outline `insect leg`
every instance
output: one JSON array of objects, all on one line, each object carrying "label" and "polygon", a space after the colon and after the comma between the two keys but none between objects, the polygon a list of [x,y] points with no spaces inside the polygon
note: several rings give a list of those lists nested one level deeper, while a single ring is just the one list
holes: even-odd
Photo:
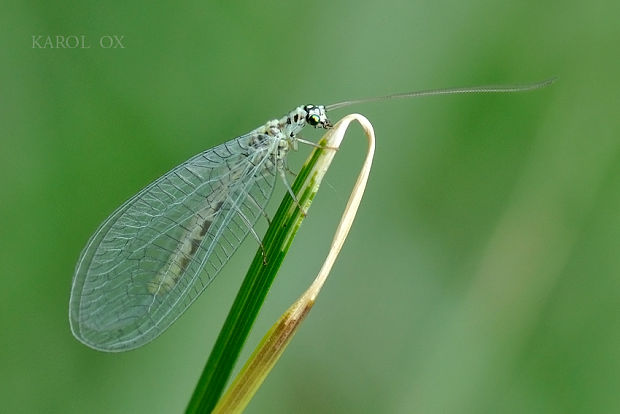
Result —
[{"label": "insect leg", "polygon": [[324,149],[329,149],[336,150],[336,152],[339,148],[338,147],[324,146],[318,144],[311,141],[306,140],[298,137],[296,137],[296,140],[301,143],[312,146],[317,148]]},{"label": "insect leg", "polygon": [[305,217],[307,214],[306,210],[302,207],[299,201],[295,195],[291,187],[286,178],[286,173],[285,168],[280,168],[279,171],[281,177],[287,190],[294,201],[300,209],[303,216]]},{"label": "insect leg", "polygon": [[271,220],[267,214],[264,210],[258,203],[250,193],[247,194],[248,198],[249,199],[256,209],[260,210],[263,216],[266,220],[269,226],[270,224],[271,226]]},{"label": "insect leg", "polygon": [[241,218],[245,223],[249,229],[252,234],[258,242],[261,249],[263,262],[263,265],[267,265],[266,256],[266,252],[263,244],[259,236],[254,229],[251,223],[245,215],[240,208],[235,206],[234,208]]}]

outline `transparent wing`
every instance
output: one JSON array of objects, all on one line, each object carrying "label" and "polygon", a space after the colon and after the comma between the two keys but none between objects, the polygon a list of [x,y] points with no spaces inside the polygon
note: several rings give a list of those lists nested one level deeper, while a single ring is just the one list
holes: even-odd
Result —
[{"label": "transparent wing", "polygon": [[83,251],[76,267],[70,302],[70,322],[74,335],[88,346],[104,351],[122,351],[138,347],[154,339],[174,322],[213,280],[255,224],[271,196],[276,176],[273,147],[274,138],[252,132],[201,153],[175,168],[151,184],[125,203],[101,224]]}]

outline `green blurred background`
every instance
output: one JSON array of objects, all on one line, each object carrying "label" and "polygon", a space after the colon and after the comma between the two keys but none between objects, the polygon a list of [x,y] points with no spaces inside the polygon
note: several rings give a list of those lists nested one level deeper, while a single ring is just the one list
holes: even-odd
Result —
[{"label": "green blurred background", "polygon": [[[620,413],[620,232],[619,7],[617,2],[510,2],[450,1],[320,2],[184,2],[3,2],[0,8],[0,124],[2,128],[0,155],[0,266],[3,285],[0,291],[0,411],[10,413],[176,413],[185,406],[257,244],[250,238],[210,288],[170,330],[145,348],[119,355],[93,352],[73,339],[68,326],[68,299],[75,261],[88,238],[105,217],[148,182],[198,152],[250,130],[302,103],[324,103],[424,88],[531,82],[558,75],[560,80],[550,88],[524,94],[436,97],[361,105],[350,110],[365,114],[374,124],[378,140],[375,164],[357,221],[321,296],[304,326],[248,408],[251,413],[381,412],[394,413]],[[303,291],[318,271],[365,151],[361,129],[354,128],[338,155],[276,281],[250,337],[244,358],[282,311]],[[86,35],[91,49],[33,49],[31,36]],[[123,49],[102,49],[97,42],[103,35],[123,36]],[[297,169],[310,151],[304,146],[289,158]],[[270,209],[272,215],[284,191],[281,185]],[[317,140],[319,131],[309,131],[304,137]],[[332,113],[334,121],[348,112]]]}]

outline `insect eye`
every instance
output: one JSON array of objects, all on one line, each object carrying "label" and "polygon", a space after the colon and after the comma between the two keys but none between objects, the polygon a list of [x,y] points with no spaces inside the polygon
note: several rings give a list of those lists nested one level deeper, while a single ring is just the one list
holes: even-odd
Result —
[{"label": "insect eye", "polygon": [[320,120],[320,118],[318,115],[314,114],[308,117],[308,122],[311,126],[315,126],[319,124]]}]

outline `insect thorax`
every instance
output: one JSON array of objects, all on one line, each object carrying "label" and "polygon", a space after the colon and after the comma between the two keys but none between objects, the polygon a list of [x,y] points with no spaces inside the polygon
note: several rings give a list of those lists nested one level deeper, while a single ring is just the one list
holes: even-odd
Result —
[{"label": "insect thorax", "polygon": [[330,128],[331,124],[327,117],[324,106],[304,105],[296,108],[279,120],[272,120],[254,131],[249,145],[258,151],[267,150],[274,155],[272,159],[277,162],[279,168],[285,160],[286,155],[291,148],[297,150],[297,137],[300,131],[308,124],[317,128]]}]

